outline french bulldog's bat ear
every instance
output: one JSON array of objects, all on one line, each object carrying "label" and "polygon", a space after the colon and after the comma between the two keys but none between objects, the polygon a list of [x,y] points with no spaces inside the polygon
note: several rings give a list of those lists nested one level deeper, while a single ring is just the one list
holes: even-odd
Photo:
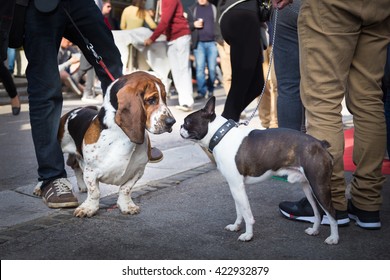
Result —
[{"label": "french bulldog's bat ear", "polygon": [[215,96],[212,96],[207,102],[204,108],[205,111],[210,114],[214,114],[215,112],[215,102],[216,100]]},{"label": "french bulldog's bat ear", "polygon": [[216,99],[215,96],[212,96],[207,102],[204,108],[203,109],[206,114],[207,118],[211,120],[209,121],[213,121],[215,118],[216,117],[215,112],[215,103]]}]

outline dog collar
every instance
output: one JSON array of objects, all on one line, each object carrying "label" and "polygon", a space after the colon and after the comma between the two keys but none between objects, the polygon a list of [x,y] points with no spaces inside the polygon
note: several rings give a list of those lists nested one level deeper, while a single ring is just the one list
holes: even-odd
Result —
[{"label": "dog collar", "polygon": [[212,153],[215,147],[222,139],[233,127],[237,127],[237,123],[234,121],[230,119],[224,123],[215,133],[211,139],[209,145],[208,150]]}]

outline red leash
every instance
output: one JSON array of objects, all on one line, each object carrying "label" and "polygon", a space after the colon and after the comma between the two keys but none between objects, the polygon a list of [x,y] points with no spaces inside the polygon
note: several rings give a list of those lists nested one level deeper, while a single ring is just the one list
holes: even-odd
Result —
[{"label": "red leash", "polygon": [[108,68],[103,61],[102,57],[98,55],[94,49],[92,44],[88,42],[86,46],[89,51],[91,51],[95,58],[97,63],[104,69],[106,73],[113,82],[115,79],[111,73],[110,72]]}]

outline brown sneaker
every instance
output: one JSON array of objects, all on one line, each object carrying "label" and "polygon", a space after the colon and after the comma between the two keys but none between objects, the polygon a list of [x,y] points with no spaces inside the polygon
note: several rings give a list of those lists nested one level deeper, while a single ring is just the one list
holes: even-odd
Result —
[{"label": "brown sneaker", "polygon": [[60,178],[52,181],[48,183],[43,187],[42,192],[42,197],[45,204],[50,208],[70,208],[77,207],[79,204],[77,198],[73,195],[72,190],[72,186],[68,179],[64,178]]}]

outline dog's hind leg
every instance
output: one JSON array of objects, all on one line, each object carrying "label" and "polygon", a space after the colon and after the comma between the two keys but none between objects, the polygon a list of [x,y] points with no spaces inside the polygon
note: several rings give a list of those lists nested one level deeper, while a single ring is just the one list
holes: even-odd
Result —
[{"label": "dog's hind leg", "polygon": [[306,233],[309,235],[318,235],[319,233],[319,229],[321,220],[321,216],[314,197],[310,186],[308,183],[304,183],[303,186],[303,190],[311,206],[312,206],[315,218],[314,217],[314,222],[313,226],[306,229],[305,232]]},{"label": "dog's hind leg", "polygon": [[75,174],[77,181],[78,187],[81,193],[82,192],[87,192],[87,187],[84,181],[83,174],[83,172],[78,163],[76,155],[70,153],[66,162],[66,164],[72,168]]},{"label": "dog's hind leg", "polygon": [[328,218],[330,225],[331,234],[330,235],[324,242],[330,245],[333,245],[338,244],[339,239],[338,228],[337,220],[333,217],[331,216],[329,212],[324,209],[323,209],[328,217]]}]

